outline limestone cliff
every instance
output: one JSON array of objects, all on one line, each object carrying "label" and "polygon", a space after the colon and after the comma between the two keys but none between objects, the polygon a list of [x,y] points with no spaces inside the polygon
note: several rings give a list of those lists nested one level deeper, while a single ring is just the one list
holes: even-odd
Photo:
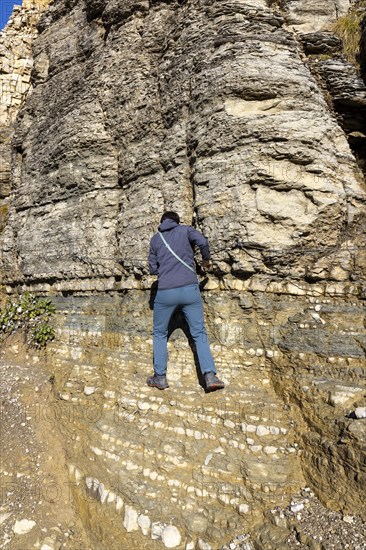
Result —
[{"label": "limestone cliff", "polygon": [[[326,71],[316,72],[306,53],[338,16],[347,12],[349,1],[188,0],[184,1],[110,0],[55,0],[42,16],[33,45],[32,91],[18,115],[12,145],[12,189],[9,217],[1,235],[3,280],[9,292],[25,288],[52,295],[58,309],[58,339],[47,357],[62,411],[78,411],[61,422],[75,501],[100,547],[118,548],[119,532],[134,532],[140,548],[166,540],[168,524],[182,548],[215,548],[230,533],[260,524],[266,509],[309,482],[327,505],[363,513],[365,422],[351,416],[355,406],[364,404],[365,350],[366,184],[327,90]],[[163,209],[178,210],[185,223],[194,223],[210,239],[214,267],[209,279],[202,282],[209,331],[218,367],[228,386],[222,395],[205,395],[197,382],[192,352],[181,329],[174,332],[169,343],[171,391],[157,395],[144,387],[144,380],[151,367],[151,314],[149,302],[152,279],[147,273],[148,244]],[[325,41],[330,50],[338,45],[336,37]],[[185,328],[179,316],[174,327]]]},{"label": "limestone cliff", "polygon": [[0,106],[0,231],[2,231],[7,221],[9,208],[8,199],[11,189],[11,140],[13,135],[15,119],[31,87],[30,81],[33,62],[32,46],[33,40],[37,33],[36,26],[42,12],[48,6],[49,0],[24,0],[22,7],[15,4],[13,13],[5,29],[0,35],[0,93],[1,97]]},{"label": "limestone cliff", "polygon": [[360,176],[347,142],[315,81],[303,60],[295,36],[284,28],[284,18],[261,2],[247,4],[206,2],[189,4],[126,4],[126,11],[111,3],[69,3],[67,8],[60,2],[51,7],[41,24],[41,33],[34,50],[33,92],[20,116],[14,144],[18,153],[15,160],[13,218],[4,236],[9,283],[53,280],[59,289],[93,289],[97,278],[104,289],[126,288],[126,280],[146,274],[147,243],[165,205],[180,211],[188,224],[193,217],[211,240],[216,262],[216,275],[238,279],[292,277],[298,280],[348,280],[352,263],[360,263],[354,249],[353,227],[363,232],[364,194]]}]

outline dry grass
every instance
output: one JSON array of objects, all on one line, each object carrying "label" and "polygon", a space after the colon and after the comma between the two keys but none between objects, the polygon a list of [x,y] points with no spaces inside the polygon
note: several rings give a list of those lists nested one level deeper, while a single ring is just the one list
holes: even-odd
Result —
[{"label": "dry grass", "polygon": [[365,15],[366,5],[366,0],[361,0],[354,5],[350,10],[347,15],[340,17],[334,25],[333,30],[342,40],[344,54],[351,63],[358,65],[359,61],[361,30],[361,21]]},{"label": "dry grass", "polygon": [[9,210],[9,206],[7,205],[1,205],[0,208],[0,233],[2,232],[6,225],[8,217]]}]

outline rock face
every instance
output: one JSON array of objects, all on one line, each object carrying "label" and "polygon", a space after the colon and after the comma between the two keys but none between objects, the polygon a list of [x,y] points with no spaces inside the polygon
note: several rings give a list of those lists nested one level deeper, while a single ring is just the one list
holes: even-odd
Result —
[{"label": "rock face", "polygon": [[23,2],[22,6],[16,5],[7,26],[0,36],[0,61],[1,65],[0,86],[1,92],[0,115],[0,121],[1,125],[9,126],[13,123],[28,91],[30,86],[30,74],[33,63],[32,48],[32,43],[37,33],[36,29],[36,25],[43,9],[47,6],[48,2],[39,0],[31,2]]},{"label": "rock face", "polygon": [[[363,406],[366,338],[364,334],[366,190],[363,177],[317,77],[310,72],[301,43],[318,44],[315,34],[348,8],[348,2],[283,1],[281,9],[262,0],[191,0],[183,2],[60,0],[50,5],[40,21],[33,47],[32,92],[18,115],[12,150],[12,194],[8,220],[2,232],[2,273],[9,292],[21,288],[51,294],[58,309],[58,339],[48,354],[49,369],[54,372],[75,503],[100,543],[112,548],[119,529],[137,535],[141,549],[154,543],[174,547],[186,543],[219,544],[230,533],[259,524],[265,510],[305,484],[304,475],[326,503],[362,513],[363,433],[347,413]],[[169,390],[158,394],[143,386],[151,365],[151,278],[147,274],[147,246],[164,209],[178,210],[185,223],[193,223],[209,237],[214,261],[213,275],[202,283],[209,331],[219,371],[229,387],[222,394],[205,395],[197,382],[192,352],[182,330],[176,330],[170,340]],[[357,387],[346,399],[334,397],[342,384]],[[179,315],[173,328],[187,330]]]},{"label": "rock face", "polygon": [[0,106],[0,227],[0,234],[7,223],[9,209],[8,198],[11,191],[11,142],[14,130],[15,119],[30,89],[31,70],[33,65],[32,44],[37,33],[36,24],[42,12],[48,5],[48,0],[24,0],[22,7],[15,4],[13,13],[5,29],[0,35],[0,93],[1,97]]},{"label": "rock face", "polygon": [[284,19],[259,2],[254,6],[238,3],[190,3],[179,6],[162,3],[150,8],[143,3],[135,5],[135,16],[108,2],[104,4],[76,3],[66,13],[62,2],[50,8],[42,22],[40,37],[35,45],[33,77],[35,87],[20,118],[14,143],[17,152],[11,220],[4,237],[9,283],[60,280],[59,289],[94,289],[96,275],[108,290],[116,287],[115,278],[125,280],[146,274],[146,249],[162,210],[168,206],[181,212],[184,221],[190,223],[193,216],[212,242],[216,263],[216,274],[245,279],[256,274],[316,280],[331,276],[322,257],[332,251],[332,279],[344,281],[356,255],[348,236],[364,211],[364,190],[345,136],[330,113],[319,87],[300,57],[293,35],[283,29]]},{"label": "rock face", "polygon": [[321,30],[339,17],[346,14],[353,2],[349,0],[324,0],[322,3],[315,0],[303,1],[305,0],[281,0],[277,3],[280,4],[286,15],[286,23],[298,32],[312,32]]},{"label": "rock face", "polygon": [[329,59],[331,60],[319,61],[317,64],[318,72],[321,74],[332,97],[334,107],[340,119],[341,124],[346,133],[351,146],[357,157],[364,172],[366,172],[366,86],[364,82],[353,65],[342,59]]}]

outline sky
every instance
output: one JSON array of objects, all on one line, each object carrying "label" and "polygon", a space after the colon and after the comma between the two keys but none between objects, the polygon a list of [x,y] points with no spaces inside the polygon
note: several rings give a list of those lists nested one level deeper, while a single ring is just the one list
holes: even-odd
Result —
[{"label": "sky", "polygon": [[0,0],[0,31],[1,31],[8,21],[9,18],[13,10],[13,8],[14,4],[18,4],[20,5],[22,4],[22,0]]}]

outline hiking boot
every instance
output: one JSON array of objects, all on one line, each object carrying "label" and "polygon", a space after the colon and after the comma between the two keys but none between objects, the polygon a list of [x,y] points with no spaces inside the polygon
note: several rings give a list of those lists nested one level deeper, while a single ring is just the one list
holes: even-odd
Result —
[{"label": "hiking boot", "polygon": [[214,372],[211,371],[204,374],[204,377],[206,385],[206,390],[210,392],[213,391],[224,388],[225,386],[224,382],[219,379]]},{"label": "hiking boot", "polygon": [[161,390],[163,390],[169,387],[168,383],[167,382],[166,375],[157,375],[155,372],[154,375],[147,378],[147,385],[151,387],[155,387]]}]

